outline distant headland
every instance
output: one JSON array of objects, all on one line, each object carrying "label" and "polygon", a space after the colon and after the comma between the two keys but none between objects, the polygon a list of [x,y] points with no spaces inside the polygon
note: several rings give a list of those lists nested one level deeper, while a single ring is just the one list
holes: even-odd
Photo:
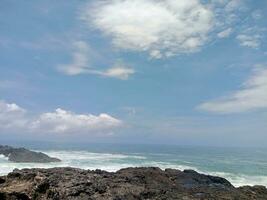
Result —
[{"label": "distant headland", "polygon": [[56,162],[60,162],[61,160],[57,158],[50,157],[47,155],[43,153],[39,152],[31,151],[27,149],[23,148],[15,148],[10,146],[6,146],[0,145],[0,156],[1,154],[8,158],[9,161],[21,163],[45,163]]}]

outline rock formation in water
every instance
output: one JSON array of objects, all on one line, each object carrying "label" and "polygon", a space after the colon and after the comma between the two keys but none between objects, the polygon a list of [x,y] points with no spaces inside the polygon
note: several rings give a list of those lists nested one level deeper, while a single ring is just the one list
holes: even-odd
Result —
[{"label": "rock formation in water", "polygon": [[8,158],[9,161],[21,163],[23,162],[30,163],[45,163],[56,162],[60,162],[60,160],[59,159],[50,157],[44,153],[31,151],[24,148],[15,148],[8,146],[4,146],[0,145],[0,156],[1,154]]},{"label": "rock formation in water", "polygon": [[37,200],[224,200],[267,200],[267,189],[263,186],[247,186],[236,188],[229,182],[223,178],[200,174],[192,170],[188,170],[182,171],[171,169],[162,170],[158,168],[126,168],[113,173],[97,170],[93,171],[70,168],[34,169],[15,170],[6,176],[0,178],[0,200],[28,200],[32,199]]}]

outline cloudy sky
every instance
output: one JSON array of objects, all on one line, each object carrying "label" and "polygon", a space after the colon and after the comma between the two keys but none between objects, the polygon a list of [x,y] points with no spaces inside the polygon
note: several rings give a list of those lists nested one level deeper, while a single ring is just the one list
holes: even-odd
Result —
[{"label": "cloudy sky", "polygon": [[15,140],[102,142],[137,143],[158,143],[192,145],[232,146],[267,146],[267,0],[103,0],[51,1],[31,0],[25,1],[1,0],[0,5],[0,136],[2,141]]}]

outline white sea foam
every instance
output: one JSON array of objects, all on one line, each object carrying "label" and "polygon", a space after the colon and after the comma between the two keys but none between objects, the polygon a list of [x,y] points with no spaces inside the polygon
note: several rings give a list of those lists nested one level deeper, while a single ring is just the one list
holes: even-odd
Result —
[{"label": "white sea foam", "polygon": [[0,161],[3,160],[8,160],[8,157],[6,157],[2,154],[0,154]]},{"label": "white sea foam", "polygon": [[6,157],[0,154],[0,175],[5,175],[10,172],[16,168],[20,169],[25,168],[41,168],[64,167],[73,167],[92,170],[99,169],[107,171],[114,172],[122,168],[133,167],[139,167],[156,166],[162,169],[170,168],[182,170],[187,169],[192,169],[202,173],[214,175],[226,178],[228,180],[235,186],[252,185],[263,185],[267,186],[267,176],[251,176],[242,174],[238,174],[221,172],[216,172],[202,171],[196,167],[190,162],[181,162],[189,165],[184,165],[180,163],[176,163],[172,162],[149,159],[149,158],[141,154],[121,154],[99,153],[95,153],[84,151],[47,151],[43,153],[45,153],[52,157],[56,157],[62,160],[62,162],[56,163],[39,164],[37,163],[19,163],[9,162]]},{"label": "white sea foam", "polygon": [[57,157],[64,160],[64,159],[68,160],[70,159],[89,160],[93,160],[97,159],[104,160],[109,161],[107,160],[122,159],[132,158],[139,159],[146,159],[146,157],[142,156],[132,155],[118,154],[100,153],[95,153],[84,151],[47,151],[43,153],[45,153],[50,156],[55,157]]},{"label": "white sea foam", "polygon": [[219,176],[225,178],[229,181],[236,187],[238,187],[246,185],[251,185],[249,186],[258,185],[263,185],[267,187],[267,176],[252,176],[241,174],[237,174],[221,172],[211,172],[213,173],[208,173],[215,176]]},{"label": "white sea foam", "polygon": [[59,158],[63,162],[55,163],[46,163],[42,164],[36,163],[18,163],[10,162],[2,156],[0,158],[0,175],[4,175],[12,171],[16,168],[20,169],[25,168],[41,168],[64,167],[73,167],[92,170],[96,169],[100,169],[113,172],[118,170],[122,168],[130,167],[139,166],[138,164],[132,164],[136,161],[140,161],[140,162],[144,161],[147,157],[136,155],[115,154],[101,153],[93,153],[85,151],[47,151],[43,152],[50,156]]}]

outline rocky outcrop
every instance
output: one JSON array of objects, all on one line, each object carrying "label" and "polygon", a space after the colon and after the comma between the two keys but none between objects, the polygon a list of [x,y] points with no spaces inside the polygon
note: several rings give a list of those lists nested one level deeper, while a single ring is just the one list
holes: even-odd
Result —
[{"label": "rocky outcrop", "polygon": [[9,161],[21,163],[23,162],[30,163],[45,163],[56,162],[60,162],[60,160],[59,159],[50,157],[44,153],[31,151],[24,148],[15,148],[8,146],[4,146],[0,145],[0,156],[1,154],[8,158]]},{"label": "rocky outcrop", "polygon": [[192,170],[188,170],[182,171],[171,169],[162,170],[158,168],[128,168],[120,170],[115,173],[111,173],[99,170],[94,171],[68,168],[55,168],[51,169],[33,169],[15,170],[6,176],[0,178],[0,200],[27,200],[31,199],[40,200],[146,200],[224,200],[267,200],[267,189],[262,186],[256,186],[252,187],[248,186],[236,188],[229,182],[225,179],[217,177],[200,174]]}]

